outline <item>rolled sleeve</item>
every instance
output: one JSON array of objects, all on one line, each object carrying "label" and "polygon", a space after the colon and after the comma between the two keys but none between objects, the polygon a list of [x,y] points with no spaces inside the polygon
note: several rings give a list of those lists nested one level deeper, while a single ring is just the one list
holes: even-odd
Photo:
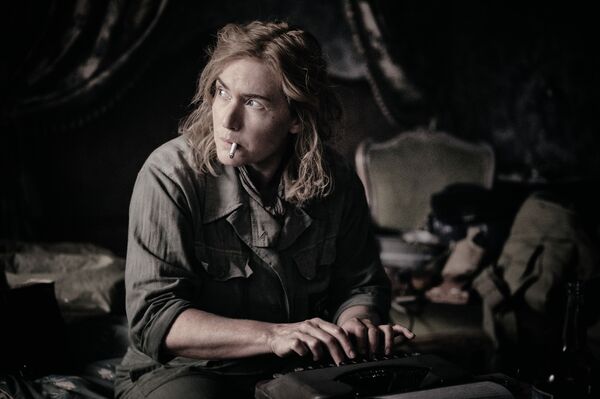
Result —
[{"label": "rolled sleeve", "polygon": [[370,307],[380,315],[382,321],[388,320],[391,294],[390,282],[380,262],[378,247],[374,235],[367,203],[362,185],[354,173],[350,180],[345,200],[337,246],[337,254],[334,268],[332,306],[333,321],[336,322],[343,311],[352,306],[363,305]]},{"label": "rolled sleeve", "polygon": [[165,361],[168,356],[163,350],[164,339],[174,321],[182,311],[192,306],[194,292],[198,289],[200,284],[199,277],[193,272],[194,256],[194,224],[188,196],[185,191],[172,175],[167,174],[154,165],[146,164],[139,173],[131,199],[126,267],[126,307],[129,324],[131,341],[134,347],[159,362]]}]

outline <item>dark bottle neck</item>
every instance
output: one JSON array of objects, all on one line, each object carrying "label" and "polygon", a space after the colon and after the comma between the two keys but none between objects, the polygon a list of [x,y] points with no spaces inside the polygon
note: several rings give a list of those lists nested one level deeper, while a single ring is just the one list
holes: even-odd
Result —
[{"label": "dark bottle neck", "polygon": [[587,332],[584,324],[583,311],[584,300],[583,293],[583,284],[579,281],[567,283],[567,301],[565,317],[563,328],[562,341],[562,351],[565,353],[581,352],[585,349]]}]

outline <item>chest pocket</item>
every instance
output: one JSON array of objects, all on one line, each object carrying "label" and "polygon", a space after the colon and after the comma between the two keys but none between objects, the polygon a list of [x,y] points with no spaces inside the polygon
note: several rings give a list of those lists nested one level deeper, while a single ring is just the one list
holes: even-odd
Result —
[{"label": "chest pocket", "polygon": [[336,241],[335,236],[324,240],[313,246],[304,249],[294,254],[293,258],[299,272],[306,280],[314,280],[319,273],[321,267],[333,264],[336,257]]},{"label": "chest pocket", "polygon": [[205,272],[215,281],[226,281],[238,278],[248,278],[254,273],[249,263],[249,255],[239,251],[217,248],[205,245],[204,243],[196,243],[195,248],[196,256]]}]

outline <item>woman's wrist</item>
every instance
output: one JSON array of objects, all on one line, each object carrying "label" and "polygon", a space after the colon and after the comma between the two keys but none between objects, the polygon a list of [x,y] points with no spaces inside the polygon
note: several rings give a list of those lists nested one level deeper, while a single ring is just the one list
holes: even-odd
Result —
[{"label": "woman's wrist", "polygon": [[370,307],[363,305],[357,305],[348,308],[344,310],[338,318],[337,325],[341,326],[347,321],[353,318],[361,319],[367,319],[371,321],[374,325],[380,324],[381,320],[380,316],[376,310]]}]

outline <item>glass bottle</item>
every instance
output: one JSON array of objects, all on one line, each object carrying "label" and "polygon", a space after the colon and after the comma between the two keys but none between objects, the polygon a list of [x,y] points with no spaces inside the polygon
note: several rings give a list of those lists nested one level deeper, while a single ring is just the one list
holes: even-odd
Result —
[{"label": "glass bottle", "polygon": [[551,366],[541,379],[534,385],[532,398],[551,398],[555,399],[568,398],[592,398],[592,364],[589,352],[587,350],[587,330],[583,310],[584,300],[583,283],[579,281],[567,283],[567,301],[562,334],[562,345],[554,361],[551,362]]}]

